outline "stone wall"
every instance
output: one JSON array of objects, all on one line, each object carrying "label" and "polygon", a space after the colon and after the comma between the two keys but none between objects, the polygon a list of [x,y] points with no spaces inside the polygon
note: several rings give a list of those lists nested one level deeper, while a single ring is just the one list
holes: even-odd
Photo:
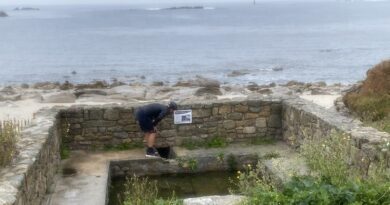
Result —
[{"label": "stone wall", "polygon": [[43,110],[37,113],[31,125],[22,132],[20,139],[17,144],[18,153],[15,159],[10,166],[0,169],[0,205],[41,205],[49,186],[53,183],[55,173],[58,171],[60,160],[59,148],[60,146],[61,135],[56,122],[56,115],[58,111],[52,110]]},{"label": "stone wall", "polygon": [[327,137],[337,133],[344,133],[351,137],[352,143],[354,148],[351,152],[352,156],[352,160],[356,166],[366,173],[370,170],[370,166],[378,162],[378,159],[382,159],[390,168],[390,153],[389,149],[390,137],[388,133],[382,132],[370,127],[364,127],[361,122],[341,115],[341,114],[333,110],[327,110],[319,106],[305,100],[298,98],[291,98],[283,101],[283,109],[282,113],[283,117],[283,138],[287,143],[296,148],[298,148],[303,144],[305,139],[310,138],[318,138]]},{"label": "stone wall", "polygon": [[[191,109],[193,113],[193,124],[177,125],[173,125],[173,116],[169,116],[158,125],[159,134],[157,141],[158,146],[166,146],[181,145],[183,141],[190,140],[203,141],[218,136],[226,139],[227,142],[237,143],[240,142],[249,142],[256,138],[281,138],[281,114],[282,108],[280,100],[270,98],[244,101],[206,102],[180,105],[179,109]],[[144,137],[137,124],[134,116],[134,112],[138,106],[127,106],[105,105],[107,106],[94,107],[86,106],[67,109],[60,112],[60,117],[62,121],[64,129],[68,128],[69,131],[64,139],[72,149],[101,149],[105,147],[119,146],[122,144],[142,144],[143,138]]]}]

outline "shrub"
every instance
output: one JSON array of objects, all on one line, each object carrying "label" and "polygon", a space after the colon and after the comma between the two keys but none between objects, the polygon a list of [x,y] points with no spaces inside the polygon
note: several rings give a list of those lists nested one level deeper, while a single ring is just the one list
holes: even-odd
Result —
[{"label": "shrub", "polygon": [[249,205],[283,204],[290,205],[312,204],[331,205],[335,204],[346,205],[359,205],[390,204],[390,177],[388,168],[379,166],[367,176],[362,174],[359,170],[350,167],[351,163],[350,155],[352,151],[351,148],[351,142],[347,135],[335,134],[328,138],[310,139],[305,142],[302,148],[302,154],[306,159],[308,164],[315,172],[308,176],[295,176],[279,190],[266,178],[262,174],[262,168],[259,163],[255,169],[248,168],[242,172],[238,172],[238,176],[239,180],[238,185],[240,192],[249,197],[242,204]]},{"label": "shrub", "polygon": [[354,89],[345,94],[343,98],[344,103],[352,112],[356,114],[365,122],[381,130],[386,131],[390,133],[390,124],[389,126],[390,118],[390,60],[382,62],[371,69],[367,73],[367,77],[362,83]]},{"label": "shrub", "polygon": [[20,131],[27,122],[9,121],[0,121],[0,167],[2,167],[7,165],[11,162],[13,158],[16,153],[16,147],[17,137]]}]

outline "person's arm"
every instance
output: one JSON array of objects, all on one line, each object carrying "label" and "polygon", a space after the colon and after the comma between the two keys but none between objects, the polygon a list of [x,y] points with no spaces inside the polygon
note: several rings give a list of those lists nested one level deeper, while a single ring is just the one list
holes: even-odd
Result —
[{"label": "person's arm", "polygon": [[168,110],[166,107],[164,110],[163,108],[157,118],[155,118],[153,122],[153,126],[155,126],[167,115],[168,111]]}]

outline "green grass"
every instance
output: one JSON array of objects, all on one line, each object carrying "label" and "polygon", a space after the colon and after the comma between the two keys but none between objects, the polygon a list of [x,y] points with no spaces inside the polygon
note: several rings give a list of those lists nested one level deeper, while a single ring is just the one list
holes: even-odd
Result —
[{"label": "green grass", "polygon": [[64,144],[62,144],[60,148],[60,155],[62,160],[67,159],[70,157],[70,150],[68,146]]},{"label": "green grass", "polygon": [[16,147],[17,139],[21,130],[28,124],[28,121],[19,121],[13,120],[15,121],[0,121],[0,167],[3,167],[10,164],[17,152]]},{"label": "green grass", "polygon": [[183,141],[182,143],[182,147],[191,150],[202,148],[207,148],[205,149],[212,148],[220,148],[225,147],[229,144],[228,143],[224,138],[218,136],[214,136],[214,137],[204,140],[196,140],[188,139]]}]

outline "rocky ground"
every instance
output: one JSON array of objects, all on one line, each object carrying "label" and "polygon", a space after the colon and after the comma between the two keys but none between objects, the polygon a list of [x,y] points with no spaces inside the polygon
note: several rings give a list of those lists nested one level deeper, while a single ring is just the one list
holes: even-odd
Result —
[{"label": "rocky ground", "polygon": [[155,102],[165,102],[171,100],[177,101],[178,103],[187,101],[217,99],[226,99],[243,98],[255,95],[269,95],[274,94],[293,95],[297,95],[330,109],[334,107],[334,103],[335,99],[341,96],[342,91],[351,86],[341,84],[327,85],[323,82],[307,83],[292,81],[282,85],[278,85],[274,83],[267,85],[259,85],[255,83],[250,83],[246,85],[228,84],[223,84],[216,80],[198,76],[196,78],[188,80],[181,80],[172,85],[167,85],[163,82],[155,82],[148,84],[134,83],[128,84],[115,80],[110,83],[103,81],[96,81],[86,84],[74,84],[67,82],[63,83],[43,82],[30,85],[26,84],[0,87],[0,120],[14,119],[21,120],[27,120],[32,118],[34,113],[38,110],[45,107],[52,107],[57,105],[66,106],[70,106],[76,104],[97,104],[120,103]]}]

